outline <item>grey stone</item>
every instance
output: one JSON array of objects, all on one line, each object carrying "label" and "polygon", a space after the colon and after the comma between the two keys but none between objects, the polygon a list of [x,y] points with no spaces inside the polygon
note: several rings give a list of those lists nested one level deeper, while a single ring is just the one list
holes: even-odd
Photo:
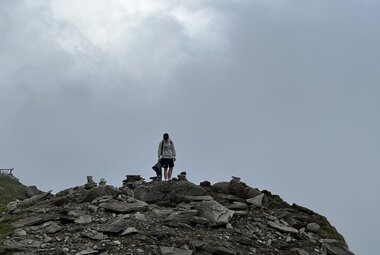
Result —
[{"label": "grey stone", "polygon": [[16,228],[22,228],[26,226],[36,225],[42,222],[42,219],[39,217],[35,216],[31,216],[31,217],[24,218],[16,221],[16,222],[11,223],[12,226]]},{"label": "grey stone", "polygon": [[258,189],[250,187],[246,187],[245,194],[246,192],[247,196],[246,194],[247,198],[252,198],[257,196],[261,194],[261,193]]},{"label": "grey stone", "polygon": [[265,194],[260,194],[260,195],[250,198],[246,200],[247,202],[247,203],[251,204],[255,207],[262,207],[262,203],[264,195]]},{"label": "grey stone", "polygon": [[211,201],[204,201],[194,204],[195,209],[199,212],[199,216],[208,220],[211,224],[212,225],[220,225],[227,224],[234,214],[234,211],[231,210],[225,207],[217,202],[213,200]]},{"label": "grey stone", "polygon": [[17,241],[10,239],[8,239],[4,241],[4,247],[8,250],[24,251],[28,251],[35,250],[41,247],[42,243],[42,241],[40,241],[32,239],[24,239]]},{"label": "grey stone", "polygon": [[213,200],[215,199],[211,196],[207,195],[208,196],[184,196],[184,199],[190,202],[197,201],[208,201]]},{"label": "grey stone", "polygon": [[210,222],[206,219],[201,217],[196,216],[198,211],[194,210],[188,210],[186,211],[175,211],[170,214],[164,221],[165,225],[174,227],[178,227],[187,225],[198,224],[207,224]]},{"label": "grey stone", "polygon": [[91,249],[88,249],[84,250],[75,254],[76,255],[84,255],[93,254],[97,254],[100,252],[97,250]]},{"label": "grey stone", "polygon": [[139,232],[136,228],[132,227],[126,227],[128,228],[124,230],[120,235],[122,236],[134,234]]},{"label": "grey stone", "polygon": [[160,246],[160,250],[162,255],[191,255],[194,253],[190,250],[187,250],[174,247]]},{"label": "grey stone", "polygon": [[290,233],[294,233],[297,234],[298,232],[298,230],[289,226],[284,225],[280,223],[277,223],[272,221],[268,221],[268,223],[267,224],[273,228],[274,228],[281,231]]},{"label": "grey stone", "polygon": [[327,250],[327,254],[336,255],[354,255],[354,253],[350,251],[350,250],[340,243],[338,242],[333,242],[327,243],[326,240],[323,244],[323,247]]},{"label": "grey stone", "polygon": [[137,212],[134,216],[135,219],[141,221],[146,221],[146,219],[145,215],[139,212]]},{"label": "grey stone", "polygon": [[89,231],[91,232],[86,232],[82,233],[82,235],[90,239],[95,240],[103,240],[108,238],[108,236],[102,233],[95,231]]},{"label": "grey stone", "polygon": [[78,224],[88,224],[92,222],[92,217],[89,215],[80,215],[74,222]]},{"label": "grey stone", "polygon": [[215,192],[220,193],[229,194],[229,187],[230,183],[228,182],[219,182],[214,184],[213,183],[212,188]]},{"label": "grey stone", "polygon": [[36,195],[35,195],[30,198],[24,200],[19,203],[19,206],[24,207],[29,206],[36,203],[41,201],[45,199],[49,196],[51,195],[52,190],[46,192]]},{"label": "grey stone", "polygon": [[227,206],[227,208],[231,209],[232,210],[244,210],[248,208],[248,205],[245,203],[234,201],[233,203]]},{"label": "grey stone", "polygon": [[50,234],[56,233],[62,230],[64,228],[57,223],[55,222],[47,222],[42,225],[42,228],[44,228],[44,232]]},{"label": "grey stone", "polygon": [[92,202],[94,199],[105,196],[111,196],[112,198],[116,198],[121,192],[121,191],[114,187],[109,185],[104,185],[106,186],[100,186],[94,187],[89,190],[86,191],[82,199],[81,198],[81,202]]},{"label": "grey stone", "polygon": [[27,232],[23,229],[16,229],[14,232],[15,235],[18,236],[26,236],[27,234]]},{"label": "grey stone", "polygon": [[133,203],[122,202],[120,201],[113,200],[111,201],[105,202],[100,204],[99,207],[103,208],[110,211],[122,213],[125,213],[137,211],[144,211],[148,209],[148,204],[142,201],[137,201]]},{"label": "grey stone", "polygon": [[320,225],[316,223],[311,223],[307,224],[307,228],[306,226],[307,230],[308,230],[315,233],[319,232],[320,228]]},{"label": "grey stone", "polygon": [[13,211],[17,209],[18,202],[16,201],[11,201],[13,202],[9,202],[7,205],[7,210],[9,211]]},{"label": "grey stone", "polygon": [[117,234],[124,230],[127,226],[127,222],[125,219],[121,218],[122,219],[118,219],[109,224],[107,224],[101,227],[99,230],[101,232],[113,234]]}]

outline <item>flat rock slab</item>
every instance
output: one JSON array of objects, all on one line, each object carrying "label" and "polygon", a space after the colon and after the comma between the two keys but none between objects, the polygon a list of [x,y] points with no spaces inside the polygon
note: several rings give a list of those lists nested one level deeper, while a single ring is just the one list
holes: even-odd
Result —
[{"label": "flat rock slab", "polygon": [[95,231],[91,231],[93,232],[83,232],[82,235],[90,239],[95,240],[103,240],[108,238],[108,236],[102,233]]},{"label": "flat rock slab", "polygon": [[107,224],[101,227],[99,230],[101,232],[113,234],[117,234],[124,230],[127,226],[127,222],[125,219],[121,218],[122,219],[118,219],[109,224]]},{"label": "flat rock slab", "polygon": [[199,216],[206,219],[213,225],[220,225],[227,224],[234,214],[234,211],[231,210],[213,200],[211,201],[204,201],[194,204],[194,208],[199,212]]},{"label": "flat rock slab", "polygon": [[136,228],[133,227],[129,227],[123,231],[120,235],[123,236],[128,235],[135,234],[139,232]]},{"label": "flat rock slab", "polygon": [[326,249],[328,252],[328,254],[337,255],[354,255],[354,253],[353,253],[345,247],[339,243],[324,243],[323,245]]},{"label": "flat rock slab", "polygon": [[285,224],[277,223],[272,221],[268,221],[268,223],[267,224],[273,228],[274,228],[281,231],[289,233],[293,233],[297,234],[299,231],[296,229],[292,227],[284,225]]},{"label": "flat rock slab", "polygon": [[50,191],[42,193],[38,195],[33,196],[30,198],[24,200],[20,202],[20,206],[28,206],[36,203],[41,201],[45,199],[51,194],[52,190],[50,190]]},{"label": "flat rock slab", "polygon": [[119,201],[113,200],[111,201],[105,202],[100,204],[99,207],[103,208],[110,211],[122,213],[125,213],[137,211],[144,211],[148,209],[148,204],[142,201],[136,200],[138,201],[130,203]]},{"label": "flat rock slab", "polygon": [[188,201],[207,201],[214,200],[214,198],[213,197],[208,195],[204,196],[190,196],[186,195],[185,197],[184,195],[184,199]]},{"label": "flat rock slab", "polygon": [[41,247],[42,243],[42,241],[40,241],[32,239],[25,239],[17,241],[15,240],[10,239],[4,241],[4,246],[6,250],[26,251],[28,251],[35,250]]},{"label": "flat rock slab", "polygon": [[194,253],[190,250],[180,249],[181,248],[172,247],[160,246],[160,248],[161,254],[166,255],[191,255]]},{"label": "flat rock slab", "polygon": [[260,194],[260,195],[250,198],[246,200],[247,202],[248,203],[256,207],[262,207],[262,201],[264,197],[264,194]]},{"label": "flat rock slab", "polygon": [[42,219],[39,217],[35,216],[31,216],[31,217],[24,218],[16,221],[10,224],[14,227],[17,228],[22,228],[26,226],[36,225],[42,222]]},{"label": "flat rock slab", "polygon": [[43,227],[45,227],[43,231],[48,234],[51,234],[56,233],[62,230],[63,228],[62,226],[55,222],[47,222],[43,224]]},{"label": "flat rock slab", "polygon": [[233,203],[227,206],[229,209],[234,210],[244,210],[248,208],[248,205],[245,203],[234,201]]}]

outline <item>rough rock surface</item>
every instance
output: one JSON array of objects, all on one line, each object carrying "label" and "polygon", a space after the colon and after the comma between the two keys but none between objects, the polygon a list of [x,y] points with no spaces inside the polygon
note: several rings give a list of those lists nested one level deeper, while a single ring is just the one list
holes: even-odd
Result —
[{"label": "rough rock surface", "polygon": [[8,235],[0,240],[0,254],[72,254],[76,255],[87,254],[128,254],[132,255],[147,254],[163,254],[190,255],[194,254],[257,255],[277,254],[282,255],[352,255],[346,244],[344,239],[324,217],[304,207],[295,204],[289,205],[278,196],[248,186],[235,176],[230,182],[222,182],[212,185],[206,181],[200,187],[183,178],[167,182],[158,181],[146,182],[139,176],[129,175],[120,189],[105,185],[105,180],[98,186],[95,182],[65,190],[53,196],[50,192],[36,194],[24,201],[11,202],[0,219],[1,228],[8,229]]}]

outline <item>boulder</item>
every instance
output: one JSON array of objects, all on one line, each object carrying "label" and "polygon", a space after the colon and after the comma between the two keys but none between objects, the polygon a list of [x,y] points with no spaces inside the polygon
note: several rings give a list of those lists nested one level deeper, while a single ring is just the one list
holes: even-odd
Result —
[{"label": "boulder", "polygon": [[222,225],[227,224],[234,214],[234,211],[231,210],[213,200],[211,201],[204,201],[197,203],[194,204],[194,208],[198,211],[200,217],[207,219],[210,223],[212,225]]},{"label": "boulder", "polygon": [[92,217],[89,215],[81,215],[76,219],[74,221],[75,223],[80,224],[88,224],[92,222]]},{"label": "boulder", "polygon": [[230,183],[228,182],[219,182],[212,185],[212,190],[218,193],[230,194],[229,193],[229,187]]},{"label": "boulder", "polygon": [[112,186],[108,185],[105,186],[98,186],[86,191],[81,201],[82,202],[91,202],[95,199],[99,197],[106,196],[110,196],[114,198],[115,198],[122,192]]},{"label": "boulder", "polygon": [[260,194],[260,195],[250,198],[246,200],[247,202],[248,203],[255,207],[262,207],[263,202],[264,194]]},{"label": "boulder", "polygon": [[61,225],[56,222],[50,221],[51,222],[47,222],[42,225],[42,226],[44,233],[51,234],[56,233],[62,230],[64,228]]},{"label": "boulder", "polygon": [[112,234],[117,234],[121,232],[126,229],[127,225],[127,221],[125,219],[121,218],[119,219],[118,219],[109,224],[103,225],[99,230],[100,232]]},{"label": "boulder", "polygon": [[308,230],[315,233],[319,232],[320,228],[320,225],[316,223],[311,223],[307,224],[307,228],[306,226],[307,230]]},{"label": "boulder", "polygon": [[258,189],[250,187],[246,187],[245,189],[245,193],[247,198],[252,198],[257,196],[261,194],[261,193]]}]

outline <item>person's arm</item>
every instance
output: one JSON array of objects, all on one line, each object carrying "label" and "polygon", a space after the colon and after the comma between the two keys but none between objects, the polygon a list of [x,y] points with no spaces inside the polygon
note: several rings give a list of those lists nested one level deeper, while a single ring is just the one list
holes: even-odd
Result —
[{"label": "person's arm", "polygon": [[160,160],[162,152],[162,141],[161,141],[158,146],[158,160]]}]

